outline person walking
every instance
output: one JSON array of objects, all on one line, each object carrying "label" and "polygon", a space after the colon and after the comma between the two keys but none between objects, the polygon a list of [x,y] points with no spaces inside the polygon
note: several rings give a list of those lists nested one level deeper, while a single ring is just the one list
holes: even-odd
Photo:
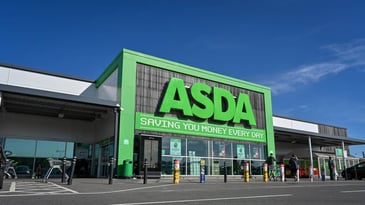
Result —
[{"label": "person walking", "polygon": [[298,171],[299,166],[298,165],[298,160],[297,156],[293,154],[289,161],[290,171],[291,169],[291,174],[295,181],[299,181],[299,178],[297,173]]},{"label": "person walking", "polygon": [[328,165],[330,173],[330,180],[334,180],[335,178],[335,167],[334,162],[332,158],[333,157],[329,157]]},{"label": "person walking", "polygon": [[269,170],[269,178],[270,182],[271,180],[275,180],[275,162],[276,160],[274,156],[273,157],[273,153],[270,153],[270,156],[269,156],[267,161]]}]

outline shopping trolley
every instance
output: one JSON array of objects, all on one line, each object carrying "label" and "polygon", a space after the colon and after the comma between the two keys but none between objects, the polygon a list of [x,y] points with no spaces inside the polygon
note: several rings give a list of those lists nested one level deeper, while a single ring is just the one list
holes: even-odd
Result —
[{"label": "shopping trolley", "polygon": [[[63,164],[63,160],[58,160],[54,159],[50,158],[52,159],[48,159],[50,167],[44,177],[44,181],[47,182],[51,174],[54,169],[58,169],[62,174],[63,172],[62,168]],[[71,165],[71,161],[66,160],[66,164],[65,165],[67,170]],[[66,172],[65,174],[66,182],[69,178],[69,177]]]},{"label": "shopping trolley", "polygon": [[269,180],[272,181],[276,181],[280,180],[281,172],[281,170],[280,165],[271,165],[273,166],[269,166]]}]

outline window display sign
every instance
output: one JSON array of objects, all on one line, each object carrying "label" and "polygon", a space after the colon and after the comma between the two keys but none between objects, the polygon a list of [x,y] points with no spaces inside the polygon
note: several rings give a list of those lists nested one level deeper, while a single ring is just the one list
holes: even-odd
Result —
[{"label": "window display sign", "polygon": [[245,159],[245,147],[246,146],[242,145],[237,144],[237,159]]},{"label": "window display sign", "polygon": [[342,157],[343,156],[343,152],[342,149],[336,148],[336,156],[338,157]]},{"label": "window display sign", "polygon": [[170,141],[170,155],[177,156],[181,156],[181,139],[177,138],[171,138]]}]

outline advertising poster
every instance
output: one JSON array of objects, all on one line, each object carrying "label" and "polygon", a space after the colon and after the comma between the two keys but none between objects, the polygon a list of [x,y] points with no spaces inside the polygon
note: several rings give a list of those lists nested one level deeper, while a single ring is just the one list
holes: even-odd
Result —
[{"label": "advertising poster", "polygon": [[177,138],[171,138],[170,141],[170,155],[177,156],[181,156],[181,139]]},{"label": "advertising poster", "polygon": [[238,143],[237,148],[237,158],[240,159],[245,159],[245,149],[244,145],[239,145]]}]

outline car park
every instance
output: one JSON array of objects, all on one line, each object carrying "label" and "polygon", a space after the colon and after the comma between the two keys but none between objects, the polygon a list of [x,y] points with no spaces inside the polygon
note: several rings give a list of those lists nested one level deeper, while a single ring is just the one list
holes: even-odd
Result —
[{"label": "car park", "polygon": [[22,177],[26,178],[29,177],[30,179],[31,175],[31,170],[29,166],[25,165],[19,165],[15,167],[15,170],[18,177]]},{"label": "car park", "polygon": [[[365,178],[365,162],[361,162],[351,167],[345,169],[342,173],[342,177],[348,179],[356,179],[363,180],[361,179]],[[347,173],[347,177],[346,175]]]}]

